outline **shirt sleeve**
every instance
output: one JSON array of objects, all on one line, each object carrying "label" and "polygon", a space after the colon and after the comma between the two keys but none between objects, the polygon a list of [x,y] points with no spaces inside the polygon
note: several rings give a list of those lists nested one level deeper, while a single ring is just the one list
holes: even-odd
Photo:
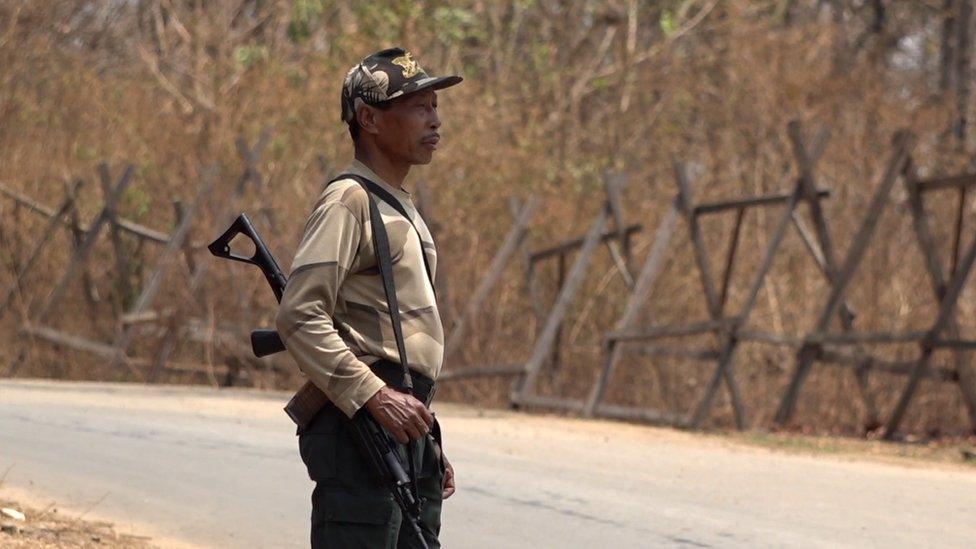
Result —
[{"label": "shirt sleeve", "polygon": [[363,234],[362,222],[349,206],[340,201],[326,201],[315,208],[308,219],[276,317],[276,324],[280,337],[302,371],[340,409],[350,417],[386,384],[345,345],[334,324],[333,315],[339,288],[352,266]]}]

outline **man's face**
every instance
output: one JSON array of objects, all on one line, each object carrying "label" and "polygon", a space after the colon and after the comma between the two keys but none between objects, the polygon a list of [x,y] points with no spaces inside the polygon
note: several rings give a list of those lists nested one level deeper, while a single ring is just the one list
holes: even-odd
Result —
[{"label": "man's face", "polygon": [[430,89],[417,92],[392,100],[386,109],[376,110],[375,126],[376,130],[376,144],[389,156],[411,165],[429,163],[439,140],[438,128],[441,124],[437,112],[437,94]]}]

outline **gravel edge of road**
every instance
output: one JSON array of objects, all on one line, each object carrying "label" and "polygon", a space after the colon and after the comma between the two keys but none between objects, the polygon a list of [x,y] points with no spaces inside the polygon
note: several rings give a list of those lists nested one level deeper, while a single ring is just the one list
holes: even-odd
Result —
[{"label": "gravel edge of road", "polygon": [[62,512],[53,502],[40,509],[26,505],[19,499],[12,499],[5,494],[10,490],[0,485],[0,508],[12,509],[23,514],[24,521],[4,516],[0,517],[0,546],[12,548],[60,549],[69,548],[149,549],[155,547],[150,537],[117,532],[111,522],[87,519],[82,515]]}]

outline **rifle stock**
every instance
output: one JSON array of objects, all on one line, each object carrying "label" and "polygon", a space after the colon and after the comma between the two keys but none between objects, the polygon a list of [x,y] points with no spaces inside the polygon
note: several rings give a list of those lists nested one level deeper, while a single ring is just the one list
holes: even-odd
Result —
[{"label": "rifle stock", "polygon": [[[275,294],[277,301],[281,300],[287,280],[273,256],[261,238],[248,216],[242,212],[225,232],[208,246],[209,251],[216,257],[247,263],[257,266],[262,272]],[[252,352],[258,357],[264,357],[286,350],[276,330],[261,329],[252,331],[251,336]],[[230,247],[230,242],[240,234],[248,238],[256,249],[252,256],[241,255],[233,252]]]},{"label": "rifle stock", "polygon": [[286,349],[277,331],[268,329],[259,329],[251,331],[250,338],[253,353],[258,357],[264,357],[284,351]]}]

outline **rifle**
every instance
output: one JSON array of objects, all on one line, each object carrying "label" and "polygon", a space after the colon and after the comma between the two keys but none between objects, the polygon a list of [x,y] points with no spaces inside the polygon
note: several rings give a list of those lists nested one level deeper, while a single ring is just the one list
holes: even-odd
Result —
[{"label": "rifle", "polygon": [[[411,481],[398,454],[398,443],[375,419],[363,406],[350,419],[341,413],[342,418],[351,424],[357,446],[379,479],[390,490],[397,505],[415,533],[420,547],[427,549],[420,518],[423,504],[410,488]],[[208,246],[209,251],[216,257],[242,262],[257,266],[263,273],[280,304],[285,289],[287,279],[247,215],[243,212],[225,232]],[[260,358],[286,349],[276,330],[263,329],[251,331],[252,351]],[[253,256],[240,255],[231,251],[230,242],[240,234],[251,240],[255,249]]]}]

